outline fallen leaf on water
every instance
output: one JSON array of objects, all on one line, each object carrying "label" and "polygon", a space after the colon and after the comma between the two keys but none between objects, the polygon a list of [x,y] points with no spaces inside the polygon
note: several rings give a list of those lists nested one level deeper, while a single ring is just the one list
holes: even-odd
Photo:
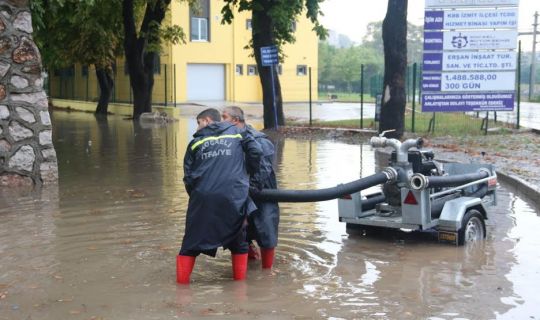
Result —
[{"label": "fallen leaf on water", "polygon": [[82,312],[79,310],[72,310],[68,312],[70,313],[68,314],[75,315],[79,314]]},{"label": "fallen leaf on water", "polygon": [[93,250],[91,251],[96,250],[97,250],[97,247],[93,246],[86,248],[89,250]]}]

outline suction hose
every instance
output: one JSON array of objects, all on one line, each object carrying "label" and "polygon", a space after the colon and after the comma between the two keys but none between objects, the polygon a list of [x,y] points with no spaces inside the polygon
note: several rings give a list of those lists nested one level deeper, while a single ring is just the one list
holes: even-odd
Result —
[{"label": "suction hose", "polygon": [[385,195],[383,194],[379,195],[377,195],[369,198],[365,200],[362,200],[362,211],[365,211],[370,210],[375,208],[377,204],[384,202],[386,199]]},{"label": "suction hose", "polygon": [[413,175],[410,180],[411,187],[416,190],[428,188],[454,187],[478,180],[489,177],[490,173],[486,170],[481,169],[474,173],[463,174],[446,176],[425,176],[419,173]]},{"label": "suction hose", "polygon": [[394,168],[388,167],[382,171],[373,175],[350,182],[345,184],[341,184],[335,187],[316,190],[292,190],[270,189],[264,189],[258,194],[253,197],[258,200],[280,202],[314,202],[330,200],[361,191],[370,187],[385,183],[389,181],[396,181],[398,174]]}]

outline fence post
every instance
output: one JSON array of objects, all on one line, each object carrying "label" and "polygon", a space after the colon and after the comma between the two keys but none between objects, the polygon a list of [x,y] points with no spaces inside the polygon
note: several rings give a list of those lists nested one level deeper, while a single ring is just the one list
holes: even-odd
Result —
[{"label": "fence post", "polygon": [[309,72],[309,124],[311,127],[312,123],[312,69],[310,66],[308,70]]},{"label": "fence post", "polygon": [[90,100],[89,99],[89,79],[90,73],[89,66],[87,67],[86,78],[86,101]]},{"label": "fence post", "polygon": [[47,81],[48,93],[49,97],[53,97],[51,89],[52,84],[51,83],[51,78],[54,73],[54,69],[52,73],[48,71],[50,71],[51,70],[47,70]]},{"label": "fence post", "polygon": [[417,63],[414,63],[413,66],[413,71],[412,78],[413,76],[412,85],[412,121],[411,128],[412,133],[416,132],[415,131],[415,111],[416,107],[415,103],[416,93],[416,77],[417,67]]},{"label": "fence post", "polygon": [[75,71],[75,67],[73,67],[73,73],[71,78],[72,84],[72,100],[75,100],[75,78],[76,74]]},{"label": "fence post", "polygon": [[174,102],[174,106],[175,108],[177,103],[176,88],[176,64],[173,64],[173,86]]},{"label": "fence post", "polygon": [[428,133],[434,133],[435,129],[435,124],[436,114],[434,111],[432,114],[432,117],[429,122],[428,129]]},{"label": "fence post", "polygon": [[521,47],[521,40],[519,40],[518,49],[518,55],[517,76],[517,114],[516,125],[516,129],[520,129],[520,107],[521,87],[521,52],[522,54]]},{"label": "fence post", "polygon": [[364,64],[361,64],[361,68],[360,87],[360,104],[361,108],[360,115],[360,129],[363,129],[363,116],[364,96]]},{"label": "fence post", "polygon": [[167,107],[168,96],[167,95],[167,84],[168,86],[167,77],[167,64],[164,64],[164,106]]},{"label": "fence post", "polygon": [[116,80],[116,70],[117,70],[116,66],[113,66],[113,102],[116,102],[116,89],[117,85]]}]

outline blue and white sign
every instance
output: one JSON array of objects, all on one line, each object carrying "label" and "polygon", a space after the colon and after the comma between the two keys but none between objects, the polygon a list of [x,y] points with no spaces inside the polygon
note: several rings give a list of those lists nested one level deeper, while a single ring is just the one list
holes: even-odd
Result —
[{"label": "blue and white sign", "polygon": [[512,111],[515,98],[515,81],[517,35],[518,0],[426,0],[422,87],[422,111],[427,112],[485,111]]},{"label": "blue and white sign", "polygon": [[491,91],[511,91],[515,90],[515,72],[461,72],[459,73],[427,73],[423,74],[422,85],[423,92],[468,92]]},{"label": "blue and white sign", "polygon": [[489,29],[498,28],[513,29],[517,28],[518,17],[518,13],[517,9],[501,9],[497,10],[465,10],[437,11],[433,10],[425,12],[424,25],[424,30],[439,30],[443,29],[450,30],[473,29]]},{"label": "blue and white sign", "polygon": [[424,53],[423,58],[423,71],[460,71],[464,70],[473,71],[516,70],[516,52],[512,51],[465,51],[463,52],[448,52]]},{"label": "blue and white sign", "polygon": [[496,49],[515,49],[517,41],[517,30],[504,30],[496,32],[490,31],[454,31],[424,32],[424,51],[435,51],[448,50],[465,51],[485,49],[495,50]]},{"label": "blue and white sign", "polygon": [[513,109],[515,97],[514,93],[452,93],[450,94],[428,94],[422,95],[422,111],[427,112],[442,112],[469,111],[512,111]]},{"label": "blue and white sign", "polygon": [[278,50],[276,46],[265,46],[267,47],[262,47],[260,48],[261,52],[261,60],[262,66],[268,66],[277,65],[279,62],[279,57]]},{"label": "blue and white sign", "polygon": [[513,6],[518,6],[519,0],[426,0],[425,5],[426,8],[450,8],[473,7],[490,7]]}]

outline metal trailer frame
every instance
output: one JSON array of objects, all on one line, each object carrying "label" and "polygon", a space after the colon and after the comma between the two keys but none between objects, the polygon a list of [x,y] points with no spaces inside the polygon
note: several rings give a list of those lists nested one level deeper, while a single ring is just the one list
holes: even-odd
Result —
[{"label": "metal trailer frame", "polygon": [[[488,171],[488,177],[454,187],[436,189],[419,187],[411,178],[410,172],[401,175],[396,184],[400,188],[401,196],[401,206],[391,206],[386,203],[379,204],[373,209],[362,211],[362,202],[373,196],[381,195],[383,193],[377,193],[364,196],[359,192],[350,195],[350,197],[338,199],[339,220],[348,224],[371,227],[380,227],[394,229],[416,230],[420,231],[434,229],[439,232],[439,241],[448,241],[458,244],[458,234],[463,227],[463,220],[468,210],[474,209],[481,213],[483,220],[488,219],[487,205],[496,205],[496,195],[495,191],[497,178],[494,167],[489,164],[473,164],[447,163],[442,165],[445,175],[452,175],[472,173],[480,171]],[[482,184],[488,184],[488,192],[481,198],[477,197],[463,196],[464,191],[473,192],[475,186],[477,187]],[[432,201],[443,201],[444,203],[440,216],[432,217]],[[405,168],[410,168],[408,164],[402,163],[398,167]],[[485,237],[485,226],[482,220],[483,228]]]}]

